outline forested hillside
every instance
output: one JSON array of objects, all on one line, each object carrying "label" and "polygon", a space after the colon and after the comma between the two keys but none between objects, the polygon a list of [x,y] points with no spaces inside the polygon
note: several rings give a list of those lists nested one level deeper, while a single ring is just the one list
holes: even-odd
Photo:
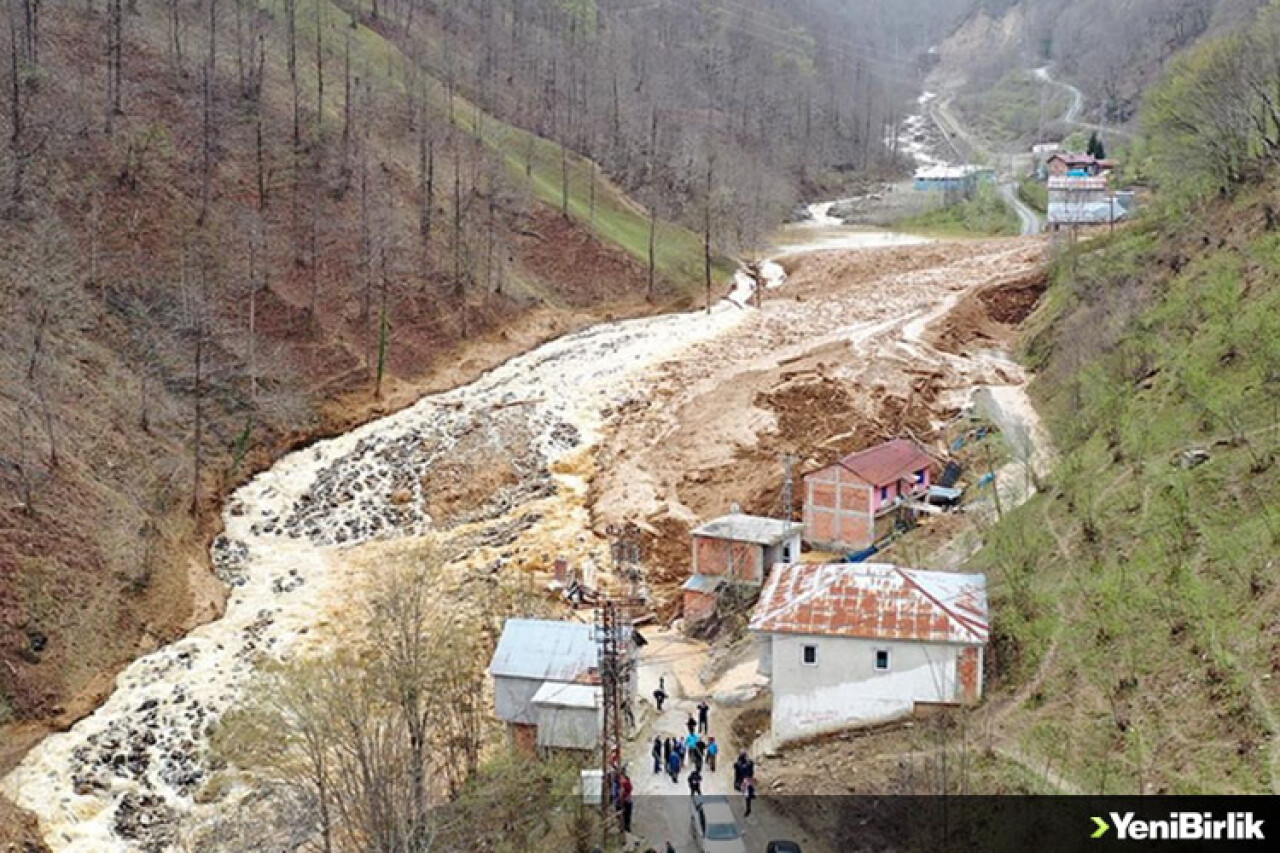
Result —
[{"label": "forested hillside", "polygon": [[1139,0],[1123,3],[1101,0],[979,0],[961,26],[942,46],[941,55],[945,67],[967,78],[969,89],[979,91],[1008,74],[1052,63],[1057,75],[1076,84],[1086,95],[1088,120],[1109,123],[1127,122],[1136,116],[1144,91],[1158,80],[1167,64],[1181,51],[1205,37],[1225,33],[1246,23],[1267,0]]},{"label": "forested hillside", "polygon": [[1161,190],[1160,204],[1137,223],[1110,236],[1082,243],[1061,255],[1026,355],[1039,374],[1035,387],[1062,454],[1047,490],[996,527],[980,560],[998,573],[996,657],[1015,704],[1008,724],[1025,752],[1081,793],[1274,793],[1280,786],[1280,626],[1276,614],[1280,516],[1280,220],[1275,199],[1280,173],[1280,124],[1270,95],[1280,83],[1280,7],[1272,7],[1248,31],[1211,40],[1173,63],[1168,77],[1148,95],[1143,126],[1154,156],[1150,169]]},{"label": "forested hillside", "polygon": [[2,18],[4,143],[0,155],[0,660],[0,719],[72,717],[103,694],[116,667],[215,612],[221,592],[204,565],[219,496],[283,449],[410,398],[421,385],[453,383],[538,340],[598,317],[699,304],[725,277],[730,256],[751,248],[801,194],[892,167],[881,143],[908,93],[898,57],[937,33],[909,14],[860,14],[877,5],[736,0],[645,5],[577,0],[340,3],[323,0],[111,0],[75,4],[12,0]]}]

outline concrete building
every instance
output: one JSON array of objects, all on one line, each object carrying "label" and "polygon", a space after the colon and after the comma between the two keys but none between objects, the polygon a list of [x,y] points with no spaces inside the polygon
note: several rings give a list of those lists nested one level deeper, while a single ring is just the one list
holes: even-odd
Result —
[{"label": "concrete building", "polygon": [[[529,750],[536,746],[574,748],[574,743],[560,744],[558,739],[563,728],[556,718],[553,732],[541,733],[539,724],[557,717],[556,710],[567,707],[561,703],[571,700],[578,703],[570,710],[582,712],[585,694],[580,691],[563,691],[570,686],[594,687],[599,681],[597,672],[599,649],[592,625],[574,622],[530,619],[507,619],[489,668],[494,684],[495,709],[498,717],[508,724],[509,733],[518,747]],[[568,713],[565,718],[582,717],[582,713]]]},{"label": "concrete building", "polygon": [[706,523],[692,531],[692,566],[694,574],[723,577],[726,581],[761,584],[769,568],[776,562],[790,562],[799,556],[803,529],[801,524],[784,520],[734,513]]},{"label": "concrete building", "polygon": [[804,539],[816,548],[836,552],[866,549],[892,531],[894,518],[909,501],[923,498],[928,493],[933,459],[913,441],[895,439],[884,444],[849,456],[804,477]]},{"label": "concrete building", "polygon": [[750,627],[761,643],[760,670],[770,678],[772,694],[772,734],[777,743],[900,718],[927,707],[975,704],[982,696],[984,649],[990,635],[985,577],[915,570],[880,564],[792,565],[776,567],[755,609]]},{"label": "concrete building", "polygon": [[684,618],[690,621],[698,621],[711,615],[715,608],[720,590],[725,583],[761,584],[770,568],[776,563],[797,560],[801,551],[803,525],[789,521],[734,513],[706,523],[692,531],[692,575],[683,587]]}]

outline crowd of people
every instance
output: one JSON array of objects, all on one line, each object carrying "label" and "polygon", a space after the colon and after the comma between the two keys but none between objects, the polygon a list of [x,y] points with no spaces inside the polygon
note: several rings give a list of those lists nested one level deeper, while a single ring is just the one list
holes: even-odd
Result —
[{"label": "crowd of people", "polygon": [[[715,737],[709,734],[709,720],[710,706],[704,700],[696,706],[697,716],[690,714],[685,724],[687,733],[680,737],[655,735],[651,750],[653,774],[667,773],[673,784],[680,784],[680,774],[689,767],[686,782],[691,796],[701,796],[704,778],[703,771],[710,773],[716,772],[720,746]],[[743,794],[745,803],[745,815],[750,816],[756,789],[754,761],[743,750],[733,765],[734,790]],[[659,710],[667,697],[662,681],[654,694],[655,703]]]}]

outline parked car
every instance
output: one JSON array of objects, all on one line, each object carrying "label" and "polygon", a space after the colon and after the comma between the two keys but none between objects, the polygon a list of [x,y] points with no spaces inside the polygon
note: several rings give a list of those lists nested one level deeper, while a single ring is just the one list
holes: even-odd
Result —
[{"label": "parked car", "polygon": [[722,795],[691,796],[691,831],[700,853],[746,853],[745,843],[729,804],[728,798]]},{"label": "parked car", "polygon": [[802,853],[801,847],[797,843],[787,840],[773,840],[768,843],[765,853]]}]

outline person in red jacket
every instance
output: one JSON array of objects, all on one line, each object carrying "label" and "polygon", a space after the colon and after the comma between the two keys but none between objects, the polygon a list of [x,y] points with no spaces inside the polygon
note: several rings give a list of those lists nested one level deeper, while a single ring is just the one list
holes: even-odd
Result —
[{"label": "person in red jacket", "polygon": [[628,775],[623,771],[620,782],[620,794],[623,830],[626,834],[631,832],[633,804],[633,785]]}]

